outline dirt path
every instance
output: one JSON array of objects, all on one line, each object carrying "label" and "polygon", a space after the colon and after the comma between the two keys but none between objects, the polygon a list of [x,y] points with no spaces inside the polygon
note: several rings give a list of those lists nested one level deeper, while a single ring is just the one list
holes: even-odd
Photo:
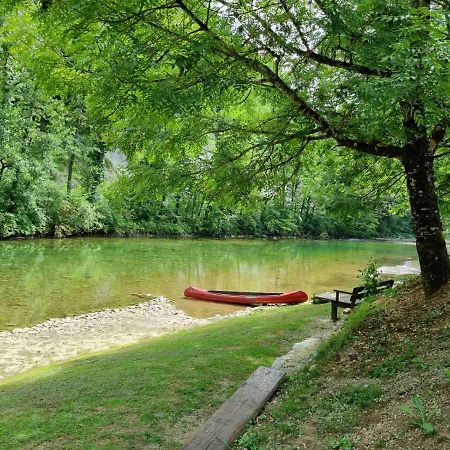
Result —
[{"label": "dirt path", "polygon": [[111,348],[140,340],[146,338],[159,336],[182,328],[209,323],[232,316],[240,316],[248,314],[255,309],[247,309],[224,316],[218,316],[208,319],[196,319],[175,308],[171,301],[163,297],[157,297],[140,304],[118,309],[108,309],[103,311],[85,314],[74,317],[51,319],[32,327],[21,328],[6,332],[0,332],[0,379],[15,375],[34,367],[47,365],[51,363],[71,358],[81,354]]}]

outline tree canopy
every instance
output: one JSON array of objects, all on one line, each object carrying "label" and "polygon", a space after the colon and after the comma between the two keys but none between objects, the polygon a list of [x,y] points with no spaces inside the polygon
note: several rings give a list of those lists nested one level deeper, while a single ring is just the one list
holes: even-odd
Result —
[{"label": "tree canopy", "polygon": [[[448,280],[450,272],[434,183],[435,159],[442,196],[447,195],[448,169],[445,157],[448,145],[449,105],[449,5],[447,1],[415,0],[388,1],[370,0],[257,1],[225,0],[210,1],[192,0],[126,1],[53,0],[12,2],[17,6],[4,17],[4,41],[34,75],[44,91],[65,101],[72,96],[81,96],[87,116],[101,133],[101,141],[126,153],[141,180],[150,173],[156,185],[165,179],[175,196],[185,189],[219,192],[235,192],[250,199],[256,186],[263,197],[301,177],[302,153],[314,152],[332,175],[334,167],[345,167],[342,147],[370,156],[362,163],[372,165],[370,176],[380,178],[387,191],[405,176],[425,286],[430,293]],[[330,192],[348,179],[363,180],[365,169],[347,172],[330,186]],[[358,167],[358,158],[352,157],[349,167]],[[374,157],[386,158],[380,169]]]}]

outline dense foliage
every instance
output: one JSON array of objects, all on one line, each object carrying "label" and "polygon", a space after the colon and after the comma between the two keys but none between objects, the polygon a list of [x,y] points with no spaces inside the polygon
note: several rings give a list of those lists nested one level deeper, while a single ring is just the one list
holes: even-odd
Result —
[{"label": "dense foliage", "polygon": [[[306,152],[295,168],[284,166],[272,175],[269,182],[262,176],[249,185],[242,182],[242,173],[236,173],[237,186],[227,186],[212,173],[201,172],[196,178],[181,173],[186,170],[167,158],[144,158],[130,154],[127,168],[114,170],[108,158],[107,147],[94,125],[99,122],[87,116],[86,98],[81,94],[63,95],[47,89],[35,67],[13,49],[7,29],[3,33],[1,85],[0,237],[35,236],[66,236],[93,233],[128,235],[142,234],[179,236],[188,235],[219,237],[235,236],[276,237],[343,237],[410,236],[412,232],[405,204],[405,193],[398,176],[398,167],[362,155],[356,156],[343,149],[331,156],[326,151],[328,145],[315,144],[317,151]],[[333,174],[328,173],[327,164],[334,166]]]},{"label": "dense foliage", "polygon": [[[169,170],[164,173],[161,166],[152,167],[145,161],[129,164],[127,172],[122,174],[105,192],[116,212],[123,212],[113,227],[119,233],[146,232],[156,234],[189,234],[218,237],[236,235],[277,237],[281,236],[330,237],[411,237],[412,231],[406,204],[406,194],[398,173],[398,166],[363,155],[355,156],[344,149],[331,156],[323,148],[302,154],[300,171],[294,177],[287,171],[281,171],[270,178],[270,183],[257,187],[253,186],[248,195],[238,195],[243,187],[238,186],[231,191],[220,184],[207,188],[196,183],[180,184],[172,183],[172,175]],[[328,159],[328,164],[334,167],[331,175],[327,166],[322,164],[324,159]],[[211,183],[213,178],[203,177],[203,183]]]},{"label": "dense foliage", "polygon": [[[320,164],[320,158],[313,152],[304,155],[301,169],[294,177],[285,171],[272,176],[270,190],[266,184],[254,187],[243,200],[233,191],[216,186],[211,190],[203,189],[196,183],[176,183],[177,170],[157,164],[155,168],[145,160],[131,160],[126,169],[113,170],[103,143],[95,140],[95,131],[88,123],[81,98],[69,98],[65,101],[47,94],[38,87],[32,75],[9,55],[8,47],[4,45],[2,57],[2,86],[0,182],[0,237],[35,236],[65,236],[94,233],[124,235],[142,235],[176,236],[189,235],[218,237],[237,236],[276,237],[345,237],[410,236],[412,231],[404,205],[405,197],[400,185],[389,186],[397,177],[395,169],[375,163],[366,156],[357,158],[344,151],[329,160],[335,169],[332,178]],[[370,181],[377,172],[384,177],[381,184]],[[363,194],[354,195],[363,186]],[[370,170],[363,169],[369,163]]]},{"label": "dense foliage", "polygon": [[[349,211],[345,214],[321,207],[317,209],[309,197],[303,199],[301,204],[287,205],[275,200],[259,202],[251,208],[234,207],[228,208],[206,203],[193,195],[188,197],[170,196],[160,200],[128,201],[120,196],[114,196],[109,203],[111,210],[109,215],[104,222],[105,232],[126,235],[144,234],[177,236],[190,235],[217,237],[243,236],[264,237],[308,237],[333,238],[356,237],[360,238],[381,237],[410,237],[412,232],[409,217],[395,216],[379,208],[375,209],[366,208],[358,210],[358,214],[354,216]],[[356,207],[355,202],[348,199],[348,205],[343,201],[342,206]]]},{"label": "dense foliage", "polygon": [[46,96],[36,85],[29,73],[10,55],[8,47],[4,44],[1,48],[0,102],[0,237],[45,234],[61,236],[67,233],[90,232],[98,228],[97,214],[90,201],[94,198],[97,187],[103,178],[102,149],[96,145],[85,119],[83,111],[76,101],[63,100]]},{"label": "dense foliage", "polygon": [[[210,189],[202,189],[197,180],[179,181],[180,169],[163,161],[152,163],[143,158],[130,159],[127,169],[113,171],[108,160],[105,143],[98,141],[96,130],[88,120],[83,98],[79,95],[63,98],[53,95],[38,85],[35,75],[11,55],[10,47],[4,43],[1,56],[2,68],[1,80],[0,237],[9,237],[39,235],[64,236],[91,233],[130,235],[144,234],[177,236],[194,235],[219,237],[236,236],[280,237],[284,236],[335,237],[407,236],[411,234],[409,219],[405,213],[404,192],[397,186],[383,193],[384,184],[370,183],[377,172],[388,185],[397,178],[394,168],[378,164],[366,157],[353,157],[347,151],[328,159],[335,168],[332,178],[319,162],[327,155],[322,150],[320,158],[313,151],[303,157],[301,170],[293,176],[286,168],[273,176],[270,182],[252,185],[250,194],[243,200],[236,194],[240,191],[227,189],[210,176]],[[363,195],[354,195],[364,185]],[[380,187],[382,201],[375,195]],[[364,170],[367,163],[372,170]],[[201,182],[209,182],[204,175]]]},{"label": "dense foliage", "polygon": [[[449,81],[448,2],[431,0],[409,0],[381,2],[377,0],[256,1],[148,0],[90,2],[86,0],[9,0],[3,25],[3,41],[49,97],[73,109],[77,101],[96,137],[95,147],[120,151],[128,157],[128,168],[113,185],[103,187],[104,200],[97,199],[84,182],[79,183],[81,193],[95,209],[100,219],[98,229],[170,230],[222,235],[248,229],[247,221],[256,235],[310,234],[349,235],[376,235],[392,212],[405,217],[405,199],[409,200],[413,227],[426,290],[430,292],[449,280],[450,269],[436,193],[448,198],[448,169]],[[71,179],[73,156],[68,157],[67,173]],[[399,183],[406,180],[407,196]],[[350,155],[346,148],[364,155]],[[300,213],[296,205],[308,205]]]}]

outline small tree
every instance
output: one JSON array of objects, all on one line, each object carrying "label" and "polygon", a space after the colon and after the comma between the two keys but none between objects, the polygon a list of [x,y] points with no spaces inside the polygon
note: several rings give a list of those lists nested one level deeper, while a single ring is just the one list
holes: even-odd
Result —
[{"label": "small tree", "polygon": [[360,274],[360,278],[365,288],[370,295],[376,293],[377,289],[376,289],[379,285],[381,281],[381,277],[376,267],[376,264],[374,260],[370,260],[368,264],[365,269],[359,270]]}]

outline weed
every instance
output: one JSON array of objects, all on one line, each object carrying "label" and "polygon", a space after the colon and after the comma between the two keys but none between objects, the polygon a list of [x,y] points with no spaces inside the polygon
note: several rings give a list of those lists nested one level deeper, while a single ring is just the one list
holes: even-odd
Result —
[{"label": "weed", "polygon": [[319,419],[318,430],[320,433],[341,432],[347,430],[356,423],[359,416],[359,411],[371,405],[377,397],[381,396],[382,390],[379,385],[370,385],[368,386],[348,386],[336,395],[323,401],[316,407],[314,412]]},{"label": "weed", "polygon": [[424,370],[430,366],[417,357],[413,345],[408,345],[407,349],[402,353],[393,357],[388,359],[381,364],[375,367],[369,371],[369,376],[376,378],[385,377],[390,377],[394,376],[398,373],[412,366]]},{"label": "weed", "polygon": [[287,435],[291,435],[298,434],[298,425],[293,422],[290,421],[286,422],[280,422],[276,424],[276,428],[282,433]]},{"label": "weed", "polygon": [[372,404],[375,400],[377,398],[382,394],[382,390],[380,386],[373,384],[375,385],[361,386],[350,386],[337,395],[338,402],[348,405],[352,405],[356,406],[360,408],[366,408]]},{"label": "weed", "polygon": [[445,313],[442,309],[438,308],[431,308],[426,314],[423,320],[426,324],[427,323],[431,322],[440,317],[444,315]]},{"label": "weed", "polygon": [[373,444],[374,447],[377,448],[382,448],[386,447],[386,441],[383,439],[377,439]]},{"label": "weed", "polygon": [[377,448],[385,448],[387,444],[385,440],[383,439],[377,439],[374,443],[374,447]]},{"label": "weed", "polygon": [[347,450],[351,450],[355,447],[353,443],[348,436],[345,436],[339,439],[333,439],[329,441],[329,443],[328,447],[331,449]]},{"label": "weed", "polygon": [[393,288],[391,288],[383,290],[383,294],[381,294],[385,297],[394,298],[398,296],[398,290]]},{"label": "weed", "polygon": [[359,277],[362,281],[362,283],[368,293],[371,294],[376,293],[377,288],[381,281],[381,277],[376,267],[376,264],[374,260],[370,260],[368,264],[365,269],[359,271],[361,275]]},{"label": "weed", "polygon": [[382,356],[386,355],[387,351],[386,347],[380,345],[375,348],[374,347],[373,353],[377,356]]},{"label": "weed", "polygon": [[426,436],[430,437],[436,435],[436,430],[430,421],[433,416],[434,416],[435,412],[430,410],[427,410],[422,400],[419,396],[414,396],[411,401],[412,405],[405,405],[400,408],[400,410],[408,415],[412,418],[413,422],[412,421],[413,426],[421,429]]},{"label": "weed", "polygon": [[439,340],[446,342],[450,339],[450,327],[448,326],[447,326],[443,328],[439,336]]},{"label": "weed", "polygon": [[259,440],[256,434],[249,432],[247,432],[241,436],[238,440],[238,445],[243,447],[248,450],[259,450],[260,448],[258,444]]},{"label": "weed", "polygon": [[357,412],[357,408],[334,401],[330,400],[321,402],[321,405],[314,412],[319,421],[317,429],[320,434],[327,433],[336,433],[346,431],[350,429],[350,427],[354,426],[357,421],[358,416]]}]

